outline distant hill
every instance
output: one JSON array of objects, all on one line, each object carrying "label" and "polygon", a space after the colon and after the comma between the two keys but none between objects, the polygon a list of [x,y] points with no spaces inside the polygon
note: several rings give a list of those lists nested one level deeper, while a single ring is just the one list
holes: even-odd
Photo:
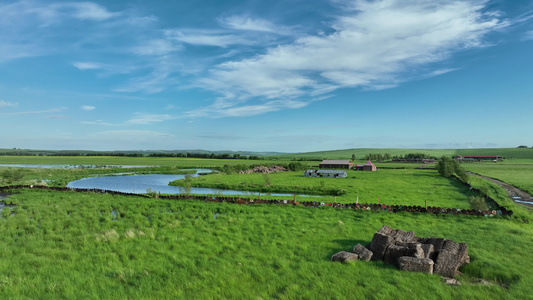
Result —
[{"label": "distant hill", "polygon": [[397,156],[415,153],[421,153],[437,157],[444,155],[452,156],[459,155],[499,155],[505,158],[524,159],[533,159],[533,148],[490,148],[468,149],[411,149],[389,148],[357,148],[355,149],[348,149],[325,151],[299,153],[265,152],[243,151],[223,150],[213,151],[200,149],[180,150],[140,150],[118,151],[67,150],[43,150],[21,149],[0,149],[0,155],[23,156],[49,156],[53,155],[60,156],[73,156],[77,155],[82,156],[87,155],[94,156],[98,155],[107,156],[147,156],[154,153],[169,154],[184,154],[188,153],[201,154],[229,154],[231,155],[238,154],[242,156],[258,156],[266,159],[283,160],[314,160],[319,161],[325,159],[338,159],[351,160],[353,154],[356,156],[356,160],[363,160],[366,155],[371,154],[384,154],[388,153],[393,156]]},{"label": "distant hill", "polygon": [[357,148],[355,149],[349,149],[313,152],[285,154],[267,157],[269,158],[285,160],[300,159],[314,160],[331,159],[338,159],[351,160],[352,154],[356,156],[356,160],[362,160],[367,154],[383,154],[388,153],[394,156],[404,155],[412,153],[421,153],[437,157],[444,155],[450,156],[461,155],[496,155],[503,156],[504,158],[527,159],[533,159],[533,148],[490,148],[468,149],[410,149],[388,148]]},{"label": "distant hill", "polygon": [[0,149],[0,155],[27,156],[48,156],[55,155],[59,156],[63,155],[68,156],[73,156],[77,155],[81,156],[86,155],[119,155],[124,154],[127,156],[133,156],[136,154],[144,156],[147,156],[154,153],[175,154],[197,153],[204,154],[230,154],[232,155],[237,154],[245,156],[274,156],[287,154],[280,152],[264,152],[242,151],[221,150],[217,151],[212,151],[199,149],[183,150],[136,150],[114,151],[104,151],[82,150],[45,150],[23,149]]}]

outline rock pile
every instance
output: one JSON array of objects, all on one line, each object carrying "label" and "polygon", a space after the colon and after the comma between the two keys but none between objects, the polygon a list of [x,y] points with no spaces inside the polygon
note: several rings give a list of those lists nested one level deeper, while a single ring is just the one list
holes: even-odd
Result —
[{"label": "rock pile", "polygon": [[275,165],[277,166],[265,167],[267,166],[257,166],[252,169],[241,171],[240,170],[239,174],[259,173],[270,173],[288,171],[284,167]]},{"label": "rock pile", "polygon": [[367,247],[357,244],[351,252],[342,251],[332,256],[332,261],[346,262],[359,259],[367,261],[371,259],[374,260],[381,260],[385,262],[396,266],[401,270],[414,272],[433,273],[446,277],[453,277],[458,274],[458,269],[462,266],[469,263],[470,259],[467,252],[467,244],[441,238],[437,238],[417,237],[414,232],[407,232],[400,229],[393,229],[387,226],[383,226],[377,233],[375,233],[371,242]]}]

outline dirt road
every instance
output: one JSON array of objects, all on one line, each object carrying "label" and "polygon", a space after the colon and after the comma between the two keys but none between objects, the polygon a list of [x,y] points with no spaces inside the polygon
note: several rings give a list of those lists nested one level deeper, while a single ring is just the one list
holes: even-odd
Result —
[{"label": "dirt road", "polygon": [[507,192],[509,197],[515,202],[529,207],[533,207],[533,197],[526,192],[514,186],[508,184],[502,181],[492,178],[473,173],[467,172],[470,175],[476,176],[490,181],[504,188]]}]

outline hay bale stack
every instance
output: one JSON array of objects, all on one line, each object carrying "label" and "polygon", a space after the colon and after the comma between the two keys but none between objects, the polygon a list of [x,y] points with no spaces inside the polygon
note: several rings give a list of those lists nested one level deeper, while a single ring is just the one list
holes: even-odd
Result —
[{"label": "hay bale stack", "polygon": [[434,273],[447,277],[453,277],[458,274],[458,269],[464,265],[470,262],[466,243],[458,243],[452,240],[447,240],[443,238],[429,237],[417,237],[413,231],[407,232],[400,229],[394,229],[384,225],[373,237],[371,242],[366,248],[360,244],[355,245],[351,253],[342,251],[336,254],[332,257],[332,261],[338,261],[343,262],[360,259],[367,261],[371,259],[374,260],[381,260],[387,263],[397,266],[402,270],[413,272]]},{"label": "hay bale stack", "polygon": [[426,258],[418,258],[407,256],[402,256],[398,260],[399,269],[404,271],[415,272],[419,272],[432,274],[434,266],[434,261],[430,259]]},{"label": "hay bale stack", "polygon": [[372,260],[382,260],[386,251],[389,246],[393,244],[394,240],[392,236],[382,234],[378,232],[379,233],[375,233],[371,242],[368,249],[369,250],[373,253]]},{"label": "hay bale stack", "polygon": [[385,252],[383,259],[384,262],[397,266],[398,266],[398,262],[399,258],[405,256],[417,258],[424,258],[424,253],[422,249],[421,244],[415,243],[411,243],[406,245],[397,245],[393,244],[388,247]]},{"label": "hay bale stack", "polygon": [[355,245],[352,251],[352,253],[354,253],[358,255],[359,259],[366,261],[368,261],[372,258],[373,254],[372,251],[371,251],[367,249],[363,246],[360,244],[356,244],[358,245]]},{"label": "hay bale stack", "polygon": [[340,251],[332,256],[331,261],[335,261],[339,262],[344,263],[351,261],[355,261],[358,260],[358,256],[357,254],[345,251]]},{"label": "hay bale stack", "polygon": [[469,258],[467,252],[467,245],[464,243],[458,243],[454,241],[450,240],[446,240],[446,241],[436,260],[435,265],[435,273],[447,277],[454,277],[457,273],[459,268],[463,265],[469,262]]}]

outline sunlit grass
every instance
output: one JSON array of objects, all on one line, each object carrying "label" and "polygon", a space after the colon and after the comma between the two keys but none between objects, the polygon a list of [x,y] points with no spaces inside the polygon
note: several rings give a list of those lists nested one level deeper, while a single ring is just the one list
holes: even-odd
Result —
[{"label": "sunlit grass", "polygon": [[[424,206],[427,200],[427,205],[452,208],[470,208],[469,197],[476,194],[472,192],[455,178],[450,179],[442,178],[435,169],[401,169],[399,170],[380,170],[376,172],[368,172],[348,170],[348,178],[329,178],[305,177],[303,171],[274,173],[268,174],[270,180],[265,180],[264,174],[216,174],[192,178],[190,184],[197,187],[209,187],[221,189],[245,190],[254,191],[321,195],[330,196],[328,202],[332,202],[336,198],[339,203],[377,203],[391,205],[407,205]],[[314,201],[308,197],[296,197],[300,201]],[[183,180],[177,180],[173,184],[180,185]]]},{"label": "sunlit grass", "polygon": [[[217,298],[315,298],[365,298],[369,299],[400,298],[415,295],[425,299],[461,298],[484,299],[489,296],[493,299],[522,299],[529,294],[533,262],[527,258],[533,245],[532,225],[503,218],[358,211],[295,206],[249,205],[154,199],[82,193],[20,190],[8,200],[18,204],[14,216],[0,218],[0,275],[0,294],[5,298],[188,298],[202,299]],[[369,244],[374,232],[384,225],[415,231],[418,236],[437,236],[468,243],[472,262],[463,270],[462,287],[447,287],[437,275],[406,273],[379,262],[358,262],[346,265],[329,262],[331,255],[342,250],[349,250],[357,243]],[[492,282],[490,286],[480,286],[473,283],[478,277]]]}]

